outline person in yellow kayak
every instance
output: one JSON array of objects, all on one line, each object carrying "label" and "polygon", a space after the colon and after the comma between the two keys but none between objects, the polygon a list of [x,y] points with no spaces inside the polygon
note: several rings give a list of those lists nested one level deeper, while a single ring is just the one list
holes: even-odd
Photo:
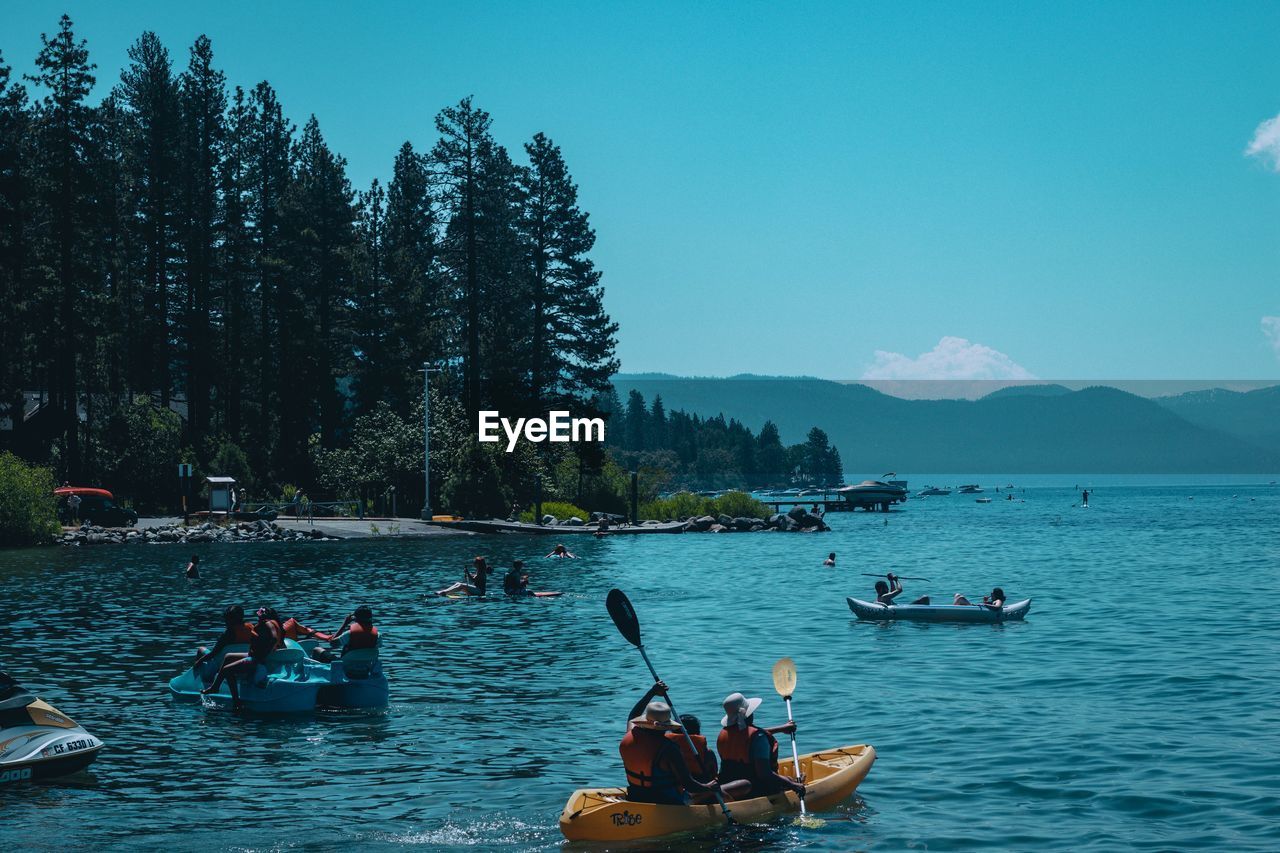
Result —
[{"label": "person in yellow kayak", "polygon": [[[722,719],[722,728],[716,743],[721,762],[719,778],[723,791],[734,791],[734,799],[766,796],[789,790],[803,797],[805,790],[803,779],[797,781],[778,773],[779,746],[774,734],[792,734],[797,730],[794,722],[771,728],[756,727],[754,723],[754,713],[762,702],[761,698],[749,698],[735,692],[724,699],[725,715]],[[735,783],[744,780],[749,783],[749,789],[743,794]]]},{"label": "person in yellow kayak", "polygon": [[711,800],[718,786],[714,779],[704,783],[695,778],[679,748],[668,735],[675,734],[682,738],[682,724],[673,718],[670,706],[665,702],[653,700],[654,695],[667,692],[665,684],[658,682],[632,710],[625,735],[619,745],[628,783],[627,798],[634,802],[674,805],[686,805],[696,801]]}]

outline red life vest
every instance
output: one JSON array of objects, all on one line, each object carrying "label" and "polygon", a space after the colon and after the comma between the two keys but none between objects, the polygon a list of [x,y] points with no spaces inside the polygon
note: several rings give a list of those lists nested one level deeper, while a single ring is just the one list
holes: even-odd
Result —
[{"label": "red life vest", "polygon": [[755,771],[755,765],[750,753],[751,741],[757,734],[761,734],[767,738],[770,744],[770,769],[777,772],[779,747],[775,738],[765,730],[752,726],[742,729],[735,727],[722,729],[717,739],[717,748],[721,761],[719,780],[723,783],[744,779],[751,781],[753,786],[773,787],[769,780],[759,779]]},{"label": "red life vest", "polygon": [[641,802],[660,803],[665,802],[672,803],[683,802],[685,793],[675,774],[665,766],[663,759],[671,756],[670,744],[660,732],[634,727],[620,741],[619,751],[623,761],[628,783],[628,798]]},{"label": "red life vest", "polygon": [[683,758],[693,777],[700,782],[708,782],[715,776],[713,756],[709,753],[706,736],[690,734],[689,737],[693,742],[696,753],[692,751],[683,732],[667,732],[665,736],[676,744],[680,751]]},{"label": "red life vest", "polygon": [[233,635],[233,642],[237,644],[250,644],[255,636],[254,627],[248,622],[244,622],[230,629]]},{"label": "red life vest", "polygon": [[346,646],[347,650],[367,648],[376,648],[378,643],[378,629],[372,625],[367,628],[354,620],[349,626],[349,634]]}]

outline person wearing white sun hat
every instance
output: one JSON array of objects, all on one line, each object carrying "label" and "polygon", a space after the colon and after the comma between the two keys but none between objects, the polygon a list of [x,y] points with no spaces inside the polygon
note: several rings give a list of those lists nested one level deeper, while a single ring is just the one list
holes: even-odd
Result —
[{"label": "person wearing white sun hat", "polygon": [[803,779],[796,781],[777,773],[779,746],[773,735],[777,733],[791,734],[797,729],[794,722],[771,728],[755,727],[753,715],[763,701],[759,698],[750,698],[735,692],[724,699],[725,716],[721,720],[722,728],[717,741],[717,750],[721,758],[720,781],[723,786],[745,780],[750,783],[749,797],[768,796],[788,789],[803,797],[805,789]]}]

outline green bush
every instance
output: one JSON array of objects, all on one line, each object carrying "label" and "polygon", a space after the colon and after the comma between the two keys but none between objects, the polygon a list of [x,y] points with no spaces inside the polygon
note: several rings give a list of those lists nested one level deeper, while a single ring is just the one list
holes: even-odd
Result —
[{"label": "green bush", "polygon": [[658,498],[641,504],[639,511],[641,520],[656,520],[660,521],[679,520],[709,514],[712,502],[708,499],[683,490],[665,498]]},{"label": "green bush", "polygon": [[0,454],[0,546],[16,546],[49,543],[57,537],[61,529],[56,516],[55,482],[52,473],[47,469],[29,465],[11,453],[4,452]]},{"label": "green bush", "polygon": [[711,510],[706,514],[715,515],[723,514],[732,517],[765,518],[772,514],[771,510],[764,504],[744,492],[738,491],[730,491],[711,501]]},{"label": "green bush", "polygon": [[[543,515],[550,514],[562,521],[570,517],[575,516],[586,522],[591,517],[589,512],[570,503],[556,501],[544,502],[542,506]],[[520,520],[526,522],[534,522],[538,520],[534,518],[534,508],[530,507],[520,514]]]}]

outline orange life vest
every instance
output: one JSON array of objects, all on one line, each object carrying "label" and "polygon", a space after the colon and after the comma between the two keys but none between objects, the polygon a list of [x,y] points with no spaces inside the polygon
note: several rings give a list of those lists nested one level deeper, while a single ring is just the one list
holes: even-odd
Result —
[{"label": "orange life vest", "polygon": [[754,761],[751,756],[751,742],[757,734],[763,734],[770,742],[770,769],[777,772],[779,747],[775,738],[765,730],[752,726],[742,729],[735,727],[722,729],[717,739],[717,748],[721,761],[719,780],[723,783],[744,779],[751,781],[754,788],[761,785],[766,788],[773,787],[770,781],[757,778]]},{"label": "orange life vest", "polygon": [[706,736],[690,734],[689,737],[693,742],[696,754],[691,749],[684,733],[680,732],[667,732],[665,736],[677,745],[686,764],[695,779],[702,782],[708,782],[715,777],[713,759],[707,746]]},{"label": "orange life vest", "polygon": [[348,650],[367,648],[376,648],[378,643],[378,629],[372,625],[367,628],[354,620],[349,626],[349,634],[346,646]]},{"label": "orange life vest", "polygon": [[675,774],[663,765],[663,759],[671,754],[670,744],[662,734],[651,730],[633,727],[620,742],[619,751],[623,761],[628,783],[628,798],[636,801],[655,803],[678,803],[684,801],[685,793]]},{"label": "orange life vest", "polygon": [[255,636],[255,632],[253,627],[249,622],[245,622],[230,629],[233,635],[233,642],[237,644],[249,644]]}]

